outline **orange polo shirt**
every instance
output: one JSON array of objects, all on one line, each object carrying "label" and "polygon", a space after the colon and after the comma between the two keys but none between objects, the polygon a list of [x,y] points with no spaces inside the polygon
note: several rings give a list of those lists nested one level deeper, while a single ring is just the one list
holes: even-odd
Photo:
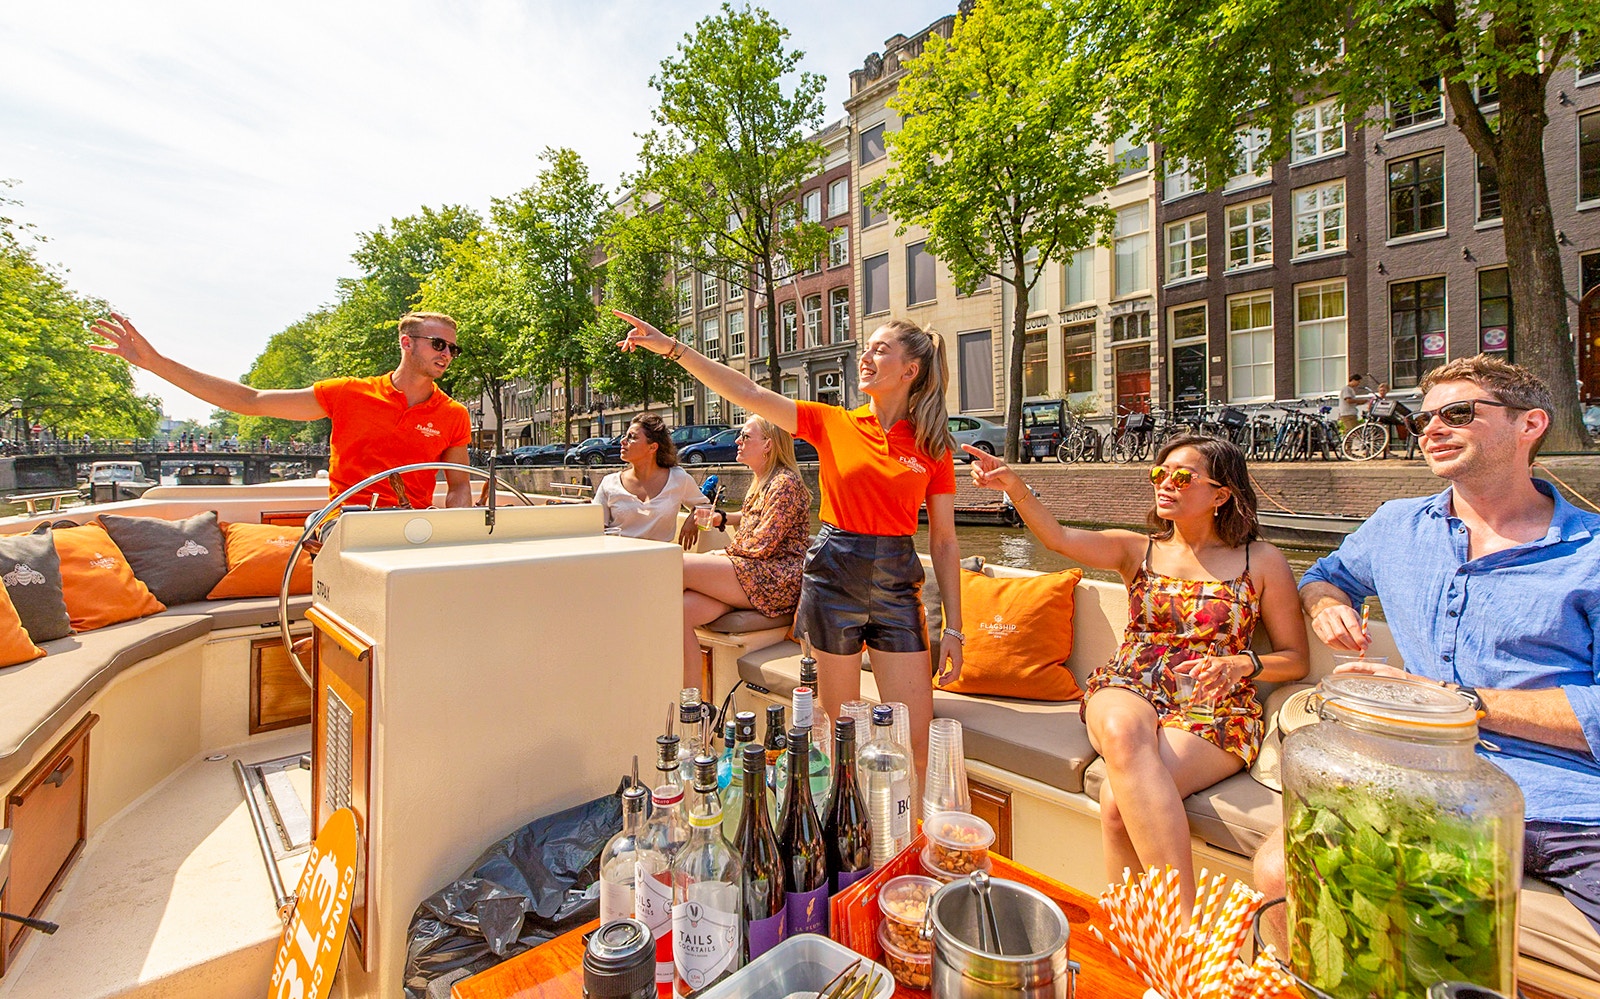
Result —
[{"label": "orange polo shirt", "polygon": [[930,496],[955,493],[953,457],[949,452],[935,461],[917,446],[910,420],[900,420],[885,433],[868,405],[854,410],[807,401],[797,401],[798,435],[815,444],[820,458],[821,520],[849,532],[882,536],[911,536],[918,529],[918,512]]},{"label": "orange polo shirt", "polygon": [[[370,475],[400,465],[439,460],[447,449],[469,445],[471,434],[468,410],[435,386],[431,398],[415,406],[408,406],[405,395],[394,386],[388,373],[366,378],[323,379],[312,386],[316,398],[332,420],[329,472],[330,497],[336,495]],[[436,471],[406,473],[403,479],[408,500],[417,508],[431,506],[437,479]],[[387,481],[381,481],[347,501],[356,504],[390,507],[397,505],[397,497]]]}]

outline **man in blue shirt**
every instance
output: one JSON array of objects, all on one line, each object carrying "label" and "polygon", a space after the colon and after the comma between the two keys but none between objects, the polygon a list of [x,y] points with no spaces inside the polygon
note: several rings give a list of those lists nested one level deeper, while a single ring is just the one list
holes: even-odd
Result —
[{"label": "man in blue shirt", "polygon": [[[1369,596],[1379,597],[1405,666],[1345,666],[1373,673],[1426,678],[1461,690],[1479,703],[1480,727],[1500,750],[1485,754],[1519,784],[1526,802],[1525,871],[1556,885],[1600,932],[1600,641],[1600,516],[1572,507],[1549,483],[1533,478],[1530,467],[1549,427],[1550,393],[1527,369],[1479,354],[1432,370],[1422,381],[1423,410],[1410,418],[1430,469],[1452,485],[1437,496],[1387,502],[1336,551],[1313,566],[1301,579],[1301,599],[1317,637],[1337,651],[1362,651],[1367,643],[1356,608]],[[1282,834],[1270,836],[1257,859],[1257,887],[1281,887]]]}]

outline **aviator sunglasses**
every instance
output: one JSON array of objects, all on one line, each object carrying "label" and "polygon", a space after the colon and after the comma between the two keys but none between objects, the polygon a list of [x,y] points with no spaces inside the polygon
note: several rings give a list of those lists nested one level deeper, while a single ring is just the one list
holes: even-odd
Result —
[{"label": "aviator sunglasses", "polygon": [[1201,479],[1211,485],[1220,487],[1220,483],[1207,477],[1199,476],[1191,469],[1182,467],[1170,470],[1163,466],[1157,465],[1150,469],[1149,476],[1152,484],[1158,486],[1170,478],[1171,484],[1177,490],[1184,490],[1197,478]]},{"label": "aviator sunglasses", "polygon": [[458,344],[439,337],[419,337],[418,339],[429,344],[435,352],[442,353],[448,351],[452,358],[460,356],[464,350]]},{"label": "aviator sunglasses", "polygon": [[1403,417],[1407,430],[1414,435],[1422,436],[1434,416],[1438,416],[1442,423],[1449,427],[1465,427],[1476,419],[1475,409],[1477,405],[1493,406],[1513,410],[1523,410],[1523,408],[1493,400],[1483,399],[1473,399],[1454,402],[1433,410],[1420,411]]}]

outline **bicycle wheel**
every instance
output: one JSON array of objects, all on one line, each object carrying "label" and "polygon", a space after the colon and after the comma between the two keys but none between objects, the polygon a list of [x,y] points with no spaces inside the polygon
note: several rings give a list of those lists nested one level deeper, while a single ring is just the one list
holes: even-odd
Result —
[{"label": "bicycle wheel", "polygon": [[1113,440],[1111,453],[1113,462],[1121,464],[1131,463],[1137,458],[1138,434],[1123,431],[1116,434]]},{"label": "bicycle wheel", "polygon": [[1366,422],[1355,427],[1345,435],[1341,448],[1345,458],[1354,461],[1363,461],[1375,458],[1382,454],[1387,440],[1387,432],[1381,424]]},{"label": "bicycle wheel", "polygon": [[1057,449],[1057,461],[1064,464],[1074,462],[1078,459],[1080,443],[1080,434],[1076,429],[1067,434]]}]

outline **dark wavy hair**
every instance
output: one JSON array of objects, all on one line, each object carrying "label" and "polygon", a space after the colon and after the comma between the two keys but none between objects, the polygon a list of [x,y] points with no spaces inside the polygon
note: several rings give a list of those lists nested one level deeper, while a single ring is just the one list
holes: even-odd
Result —
[{"label": "dark wavy hair", "polygon": [[[1155,465],[1162,465],[1176,449],[1188,447],[1198,451],[1205,460],[1209,476],[1230,490],[1230,497],[1217,512],[1215,528],[1218,536],[1229,547],[1238,547],[1258,538],[1257,496],[1248,472],[1246,458],[1241,449],[1231,442],[1206,436],[1184,435],[1170,439],[1161,446],[1155,458]],[[1153,502],[1146,519],[1155,540],[1168,540],[1175,530],[1171,521],[1160,517]]]},{"label": "dark wavy hair", "polygon": [[654,413],[646,413],[634,417],[630,422],[630,426],[639,426],[644,432],[648,440],[658,445],[655,458],[658,467],[669,468],[678,465],[677,448],[662,418]]}]

